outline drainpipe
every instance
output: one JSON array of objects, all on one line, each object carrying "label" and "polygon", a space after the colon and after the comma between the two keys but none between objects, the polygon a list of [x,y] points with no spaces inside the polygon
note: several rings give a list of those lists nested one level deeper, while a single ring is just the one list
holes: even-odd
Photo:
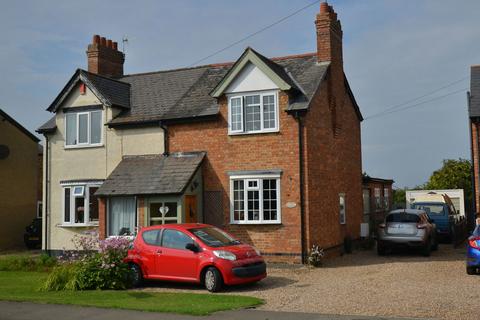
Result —
[{"label": "drainpipe", "polygon": [[45,219],[44,224],[45,222],[45,237],[44,241],[45,245],[45,250],[48,255],[50,255],[50,253],[48,249],[48,220],[49,212],[48,208],[49,190],[49,183],[48,185],[49,179],[48,180],[49,172],[49,142],[48,137],[45,133],[44,138],[45,136],[45,153],[46,151],[45,160],[45,191],[44,189],[45,195],[45,210],[44,215]]},{"label": "drainpipe", "polygon": [[302,263],[306,264],[306,257],[307,257],[305,241],[306,236],[305,235],[305,219],[304,196],[304,172],[303,139],[303,129],[302,118],[299,113],[300,112],[295,112],[294,117],[298,122],[298,137],[299,149],[299,164],[300,186],[300,207],[301,213],[300,217],[301,221],[301,255]]},{"label": "drainpipe", "polygon": [[163,129],[164,133],[164,151],[163,155],[166,156],[170,155],[169,154],[169,148],[168,133],[168,129],[164,121],[160,121],[159,124],[159,126]]}]

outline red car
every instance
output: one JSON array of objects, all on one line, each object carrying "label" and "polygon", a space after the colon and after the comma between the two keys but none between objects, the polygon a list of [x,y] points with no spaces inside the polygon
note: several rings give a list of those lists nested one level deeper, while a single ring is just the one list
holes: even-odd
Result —
[{"label": "red car", "polygon": [[225,232],[213,226],[204,224],[170,224],[141,228],[125,261],[130,265],[134,274],[134,286],[140,285],[143,279],[152,279],[200,283],[205,285],[206,289],[212,292],[219,291],[223,285],[232,285],[256,282],[266,277],[266,265],[259,251],[247,244],[243,244]]}]

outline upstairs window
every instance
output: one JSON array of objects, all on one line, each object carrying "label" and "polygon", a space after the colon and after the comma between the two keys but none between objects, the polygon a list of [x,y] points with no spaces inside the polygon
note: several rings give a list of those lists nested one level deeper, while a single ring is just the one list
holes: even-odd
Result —
[{"label": "upstairs window", "polygon": [[278,101],[276,92],[263,92],[265,93],[239,95],[231,96],[229,99],[229,134],[236,134],[270,132],[278,131]]},{"label": "upstairs window", "polygon": [[67,147],[84,146],[91,146],[100,145],[102,141],[102,110],[97,110],[96,111],[82,112],[70,112],[66,114],[66,120],[65,127],[66,139],[65,144]]}]

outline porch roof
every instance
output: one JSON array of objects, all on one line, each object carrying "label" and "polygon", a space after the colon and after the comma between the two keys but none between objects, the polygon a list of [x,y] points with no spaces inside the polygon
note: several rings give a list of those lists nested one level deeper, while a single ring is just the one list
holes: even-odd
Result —
[{"label": "porch roof", "polygon": [[182,194],[193,176],[201,164],[206,152],[189,152],[187,153],[174,153],[167,155],[153,155],[125,156],[94,195],[103,196],[150,195],[173,194]]}]

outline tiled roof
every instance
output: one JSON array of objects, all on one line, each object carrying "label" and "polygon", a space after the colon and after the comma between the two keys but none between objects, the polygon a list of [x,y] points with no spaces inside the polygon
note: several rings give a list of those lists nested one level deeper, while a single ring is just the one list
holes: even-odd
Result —
[{"label": "tiled roof", "polygon": [[51,118],[46,122],[38,128],[37,128],[36,132],[41,133],[45,133],[54,132],[56,129],[56,116],[54,116]]},{"label": "tiled roof", "polygon": [[110,103],[110,105],[118,106],[126,108],[130,108],[130,85],[127,83],[119,81],[112,79],[88,72],[84,70],[79,71],[88,78],[88,79],[93,85]]},{"label": "tiled roof", "polygon": [[[209,94],[232,67],[233,63],[224,63],[188,68],[140,74],[128,75],[118,79],[131,85],[131,108],[123,112],[109,123],[110,125],[129,124],[198,117],[216,115],[219,110],[216,100]],[[329,63],[318,64],[315,53],[269,59],[259,55],[269,67],[293,87],[298,89],[297,96],[288,108],[292,110],[306,109],[316,89],[328,70]]]},{"label": "tiled roof", "polygon": [[473,66],[472,65],[471,70],[470,94],[469,109],[469,117],[480,117],[480,66]]},{"label": "tiled roof", "polygon": [[143,195],[179,194],[183,192],[201,163],[205,155],[205,152],[193,152],[189,153],[173,153],[167,156],[163,155],[155,155],[125,156],[105,181],[95,194],[100,196]]}]

